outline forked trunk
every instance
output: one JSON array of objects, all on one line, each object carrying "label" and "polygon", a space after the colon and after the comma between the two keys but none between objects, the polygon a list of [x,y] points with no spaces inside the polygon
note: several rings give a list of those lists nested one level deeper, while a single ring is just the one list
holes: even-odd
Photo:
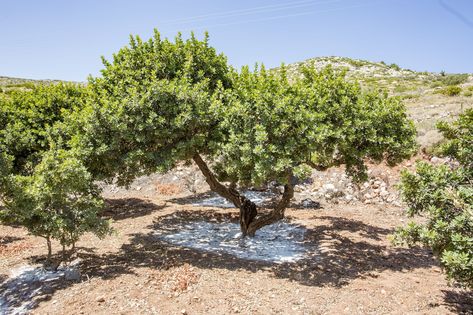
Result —
[{"label": "forked trunk", "polygon": [[282,198],[275,207],[275,208],[268,213],[258,216],[257,205],[234,189],[234,185],[227,187],[219,182],[198,153],[193,158],[193,159],[205,177],[210,189],[233,203],[236,207],[240,209],[239,218],[241,231],[244,236],[254,236],[257,230],[265,226],[276,222],[284,218],[284,213],[290,202],[294,194],[293,187],[291,183],[291,177],[292,173],[288,171],[287,175],[288,183],[284,187],[284,192]]}]

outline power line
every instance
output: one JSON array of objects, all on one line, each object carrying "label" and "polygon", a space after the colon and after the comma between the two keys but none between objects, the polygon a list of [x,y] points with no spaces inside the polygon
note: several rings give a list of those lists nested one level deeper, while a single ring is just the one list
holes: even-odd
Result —
[{"label": "power line", "polygon": [[[356,5],[340,7],[331,9],[319,10],[313,10],[304,12],[274,16],[263,18],[243,20],[232,22],[215,24],[184,29],[178,30],[182,32],[200,30],[204,30],[215,27],[235,25],[267,21],[287,18],[300,16],[304,16],[313,14],[318,13],[325,13],[344,10],[365,7],[369,6],[373,3],[366,3],[364,4]],[[384,1],[382,0],[372,0],[375,1]]]},{"label": "power line", "polygon": [[273,5],[262,6],[245,9],[236,10],[224,11],[202,15],[191,17],[184,18],[165,21],[162,22],[161,25],[167,25],[186,24],[194,22],[199,22],[214,19],[219,19],[223,18],[240,16],[257,14],[258,13],[265,13],[270,12],[300,8],[312,6],[316,4],[323,4],[339,2],[342,0],[315,1],[313,0],[309,1],[305,1],[298,1]]},{"label": "power line", "polygon": [[473,22],[469,20],[469,19],[453,8],[451,7],[442,0],[439,0],[439,3],[443,9],[444,9],[456,17],[461,21],[467,25],[468,27],[473,28]]}]

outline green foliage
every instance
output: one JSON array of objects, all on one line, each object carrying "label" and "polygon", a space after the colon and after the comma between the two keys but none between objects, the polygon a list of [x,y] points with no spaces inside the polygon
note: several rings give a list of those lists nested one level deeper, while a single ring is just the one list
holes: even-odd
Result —
[{"label": "green foliage", "polygon": [[469,86],[469,88],[468,86],[464,92],[464,96],[469,97],[473,96],[473,86]]},{"label": "green foliage", "polygon": [[25,227],[33,235],[44,237],[47,241],[50,255],[50,239],[57,239],[64,247],[74,244],[83,233],[90,231],[101,237],[110,231],[108,222],[101,220],[97,215],[102,206],[99,191],[92,181],[92,177],[74,152],[54,148],[69,138],[69,126],[65,122],[73,111],[82,109],[86,90],[79,86],[67,84],[36,86],[30,91],[13,91],[8,98],[0,99],[0,198],[4,205],[0,213],[0,222],[17,224]]},{"label": "green foliage", "polygon": [[312,66],[302,66],[300,71],[304,76],[300,79],[289,82],[283,69],[279,73],[268,72],[263,68],[250,72],[248,68],[244,68],[239,75],[235,75],[235,85],[229,106],[222,108],[220,127],[225,131],[225,139],[218,153],[218,159],[215,166],[222,178],[245,184],[261,184],[269,180],[277,180],[284,182],[286,169],[298,172],[305,164],[323,169],[336,165],[346,164],[348,173],[356,179],[364,179],[366,175],[365,170],[364,159],[369,158],[378,161],[384,159],[393,164],[413,153],[415,147],[413,126],[406,116],[404,107],[399,100],[375,93],[362,93],[359,85],[345,81],[344,74],[333,70],[329,67],[319,72]]},{"label": "green foliage", "polygon": [[460,94],[462,90],[461,87],[457,86],[448,86],[435,92],[435,93],[441,94],[447,96],[456,96]]},{"label": "green foliage", "polygon": [[398,230],[394,240],[398,243],[405,243],[412,246],[418,242],[431,248],[439,257],[448,277],[456,280],[467,287],[473,287],[473,147],[473,110],[469,109],[458,120],[451,125],[444,123],[438,125],[446,140],[442,145],[442,151],[445,155],[455,159],[460,165],[456,167],[451,167],[446,165],[434,166],[424,162],[418,163],[415,174],[403,171],[400,186],[403,198],[409,206],[408,212],[409,216],[422,215],[427,215],[428,220],[425,224],[411,223],[406,227]]},{"label": "green foliage", "polygon": [[119,184],[127,184],[138,175],[167,170],[173,167],[176,161],[190,159],[197,152],[204,154],[212,154],[220,137],[215,108],[220,105],[220,91],[231,84],[226,58],[216,53],[214,48],[209,47],[207,38],[201,42],[193,36],[184,42],[179,35],[173,42],[160,39],[160,34],[156,31],[154,37],[147,41],[132,37],[129,46],[123,48],[115,55],[112,63],[104,61],[105,68],[100,78],[91,78],[89,84],[93,94],[88,107],[73,120],[78,131],[72,142],[78,148],[92,173],[98,178],[104,179],[117,177]]},{"label": "green foliage", "polygon": [[397,71],[401,71],[400,65],[399,67],[397,64],[393,63],[389,65],[389,68],[393,69]]},{"label": "green foliage", "polygon": [[73,146],[80,148],[89,169],[100,179],[116,178],[120,184],[127,184],[138,175],[171,169],[178,161],[191,159],[195,153],[206,155],[220,179],[227,179],[244,185],[259,184],[275,179],[285,183],[287,170],[305,175],[307,165],[323,168],[346,163],[348,172],[359,180],[365,176],[364,158],[370,158],[379,161],[386,158],[392,164],[411,154],[415,148],[413,123],[407,119],[404,108],[399,100],[375,93],[362,93],[358,84],[346,82],[344,74],[328,68],[319,73],[313,66],[301,68],[303,78],[287,80],[285,68],[277,72],[267,71],[263,68],[254,71],[244,68],[238,73],[227,66],[225,57],[209,47],[207,39],[200,41],[193,36],[184,42],[179,35],[174,42],[162,41],[157,31],[152,39],[145,41],[132,37],[129,46],[121,49],[111,62],[104,61],[105,68],[101,78],[90,79],[90,87],[93,92],[92,100],[85,111],[80,114],[77,136],[72,140]]},{"label": "green foliage", "polygon": [[[34,169],[33,173],[28,176],[8,174],[7,166],[0,168],[2,175],[1,195],[5,206],[0,212],[0,220],[4,222],[22,225],[33,235],[43,237],[48,240],[56,239],[64,246],[74,245],[82,234],[86,232],[92,232],[101,238],[111,232],[108,222],[99,218],[98,213],[102,207],[102,201],[98,189],[93,182],[90,174],[72,152],[54,148],[43,154],[42,160]],[[9,158],[2,153],[2,158],[5,162]],[[2,164],[7,165],[12,163]]]},{"label": "green foliage", "polygon": [[468,79],[469,75],[467,74],[451,74],[445,75],[444,73],[439,80],[442,84],[446,86],[450,86],[457,85],[465,83]]},{"label": "green foliage", "polygon": [[[35,166],[41,159],[41,154],[48,149],[52,134],[53,127],[66,118],[73,111],[82,107],[86,89],[76,85],[68,84],[58,84],[56,85],[43,85],[33,86],[32,91],[13,91],[8,98],[4,98],[0,97],[0,147],[9,155],[13,157],[13,172],[27,175],[31,173]],[[55,130],[56,136],[67,137],[62,129],[59,128]]]},{"label": "green foliage", "polygon": [[21,83],[9,84],[5,85],[5,87],[10,88],[19,88],[30,89],[34,89],[36,86],[36,84],[32,82],[25,82]]}]

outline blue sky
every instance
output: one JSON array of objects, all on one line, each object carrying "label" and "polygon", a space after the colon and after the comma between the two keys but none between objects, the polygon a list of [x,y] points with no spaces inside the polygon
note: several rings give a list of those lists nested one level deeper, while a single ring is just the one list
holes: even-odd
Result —
[{"label": "blue sky", "polygon": [[179,30],[186,36],[193,29],[200,38],[205,30],[209,31],[211,44],[219,51],[227,55],[230,63],[236,67],[261,61],[268,67],[278,66],[281,62],[289,63],[319,56],[343,56],[398,64],[403,67],[421,71],[473,72],[473,0],[467,0],[252,0],[229,1],[189,0],[156,1],[146,0],[82,0],[78,1],[54,0],[0,0],[0,75],[39,79],[58,79],[84,81],[89,74],[98,75],[102,66],[100,56],[108,58],[121,47],[127,44],[129,34],[137,34],[144,38],[149,37],[156,26],[165,37],[174,37]]}]

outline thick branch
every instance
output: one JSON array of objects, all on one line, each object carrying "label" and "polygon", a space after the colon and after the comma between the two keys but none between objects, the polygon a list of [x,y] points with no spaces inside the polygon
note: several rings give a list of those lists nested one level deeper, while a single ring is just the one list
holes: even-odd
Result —
[{"label": "thick branch", "polygon": [[219,182],[215,176],[209,168],[205,162],[197,152],[193,157],[194,162],[195,162],[204,176],[211,190],[230,201],[236,206],[234,207],[240,208],[242,204],[242,196],[232,187],[228,188]]},{"label": "thick branch", "polygon": [[285,209],[289,206],[291,200],[294,195],[294,191],[293,186],[291,182],[292,172],[288,171],[287,174],[287,183],[284,187],[283,195],[281,199],[272,211],[267,214],[260,216],[250,223],[247,229],[246,233],[250,236],[254,236],[255,232],[262,227],[267,225],[272,224],[284,218]]}]

